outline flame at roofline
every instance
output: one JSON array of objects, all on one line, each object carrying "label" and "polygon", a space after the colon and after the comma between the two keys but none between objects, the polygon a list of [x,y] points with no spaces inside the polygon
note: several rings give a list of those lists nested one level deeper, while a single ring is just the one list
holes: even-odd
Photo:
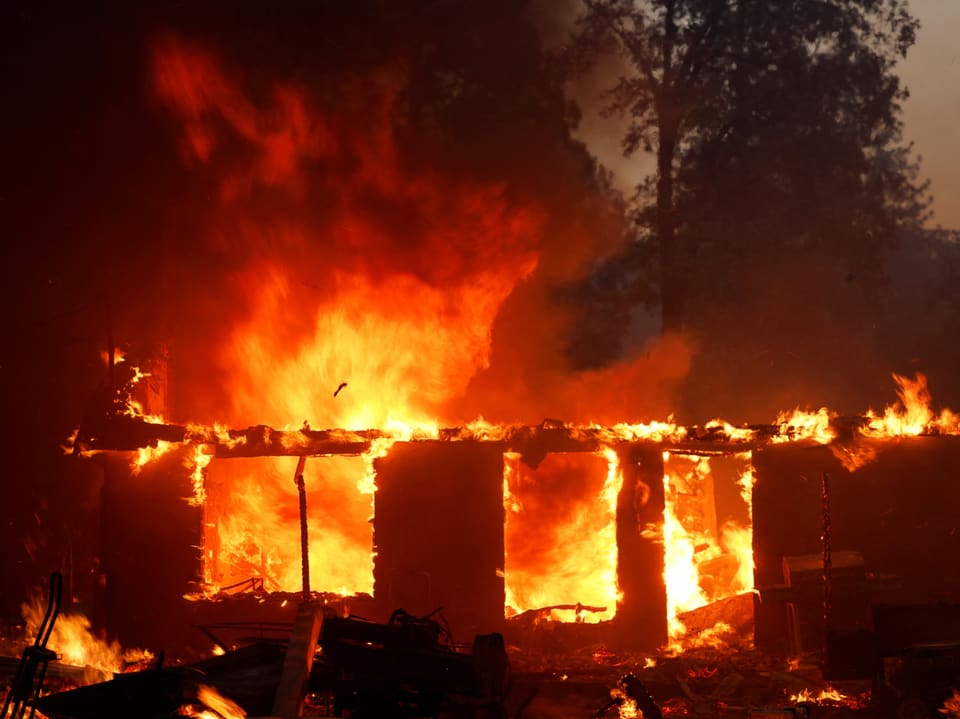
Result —
[{"label": "flame at roofline", "polygon": [[[194,424],[183,425],[159,423],[153,418],[115,414],[95,428],[80,427],[71,439],[70,452],[79,453],[138,450],[157,446],[161,441],[201,446],[204,453],[217,457],[236,457],[365,454],[374,442],[388,440],[405,442],[446,441],[500,442],[506,450],[534,457],[550,452],[594,451],[624,442],[655,442],[668,451],[711,454],[748,451],[765,445],[789,442],[835,446],[838,456],[850,458],[859,446],[869,451],[870,441],[910,436],[960,435],[960,416],[947,409],[936,415],[930,408],[930,396],[924,375],[918,373],[914,379],[894,374],[900,400],[879,414],[871,410],[860,416],[841,416],[823,407],[815,412],[797,410],[781,413],[772,424],[735,426],[718,419],[699,425],[680,426],[670,420],[607,426],[570,424],[557,420],[547,420],[537,426],[492,424],[481,419],[458,427],[417,426],[399,423],[383,429],[277,429],[263,424],[240,429]],[[848,469],[862,466],[852,462]],[[148,460],[151,452],[141,453]]]}]

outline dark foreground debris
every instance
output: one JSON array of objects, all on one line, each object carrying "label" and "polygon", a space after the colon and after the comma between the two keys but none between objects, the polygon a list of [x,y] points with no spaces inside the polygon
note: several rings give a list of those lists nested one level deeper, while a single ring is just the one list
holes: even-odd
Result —
[{"label": "dark foreground debris", "polygon": [[[342,716],[357,719],[617,719],[642,716],[646,719],[702,718],[735,719],[940,719],[960,716],[960,644],[948,642],[917,643],[887,663],[883,676],[855,680],[825,681],[820,657],[811,653],[789,661],[755,650],[748,635],[728,636],[722,648],[703,647],[679,653],[637,654],[603,644],[565,644],[554,636],[550,642],[528,641],[523,647],[506,643],[500,634],[478,635],[470,645],[454,645],[440,616],[416,617],[398,609],[386,624],[330,614],[328,608],[304,602],[289,639],[255,642],[203,661],[118,675],[113,680],[44,696],[35,703],[38,713],[50,719],[167,719],[178,716],[235,717],[211,712],[200,691],[206,688],[233,702],[249,717]],[[70,677],[72,673],[51,663],[51,676]]]}]

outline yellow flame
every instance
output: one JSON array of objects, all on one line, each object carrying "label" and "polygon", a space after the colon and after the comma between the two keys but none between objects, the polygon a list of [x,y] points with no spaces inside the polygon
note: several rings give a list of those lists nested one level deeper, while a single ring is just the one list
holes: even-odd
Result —
[{"label": "yellow flame", "polygon": [[847,471],[852,473],[876,460],[878,452],[876,447],[857,443],[852,445],[844,445],[834,444],[830,445],[831,453],[839,460],[841,464]]},{"label": "yellow flame", "polygon": [[[375,464],[377,460],[386,457],[397,440],[392,438],[383,438],[372,440],[369,450],[362,455],[365,471],[363,477],[358,481],[357,486],[358,491],[363,494],[373,495],[376,491],[376,469]],[[371,517],[373,509],[371,504]]]},{"label": "yellow flame", "polygon": [[618,701],[618,719],[642,719],[643,715],[642,711],[638,708],[635,700],[628,696],[620,688],[615,688],[610,691],[610,697]]},{"label": "yellow flame", "polygon": [[[752,590],[754,569],[752,541],[752,490],[755,480],[749,452],[734,455],[741,461],[748,463],[737,482],[748,516],[747,527],[730,520],[716,527],[710,457],[674,454],[664,452],[664,521],[662,531],[665,565],[664,576],[667,593],[667,617],[671,651],[678,652],[697,646],[718,646],[723,643],[723,637],[732,633],[730,626],[719,624],[710,630],[691,636],[679,615],[718,600]],[[656,527],[645,532],[646,537],[656,539]]]},{"label": "yellow flame", "polygon": [[220,694],[214,687],[206,685],[200,685],[198,688],[198,701],[214,713],[214,716],[224,719],[241,719],[247,716],[245,711],[237,704],[232,700]]},{"label": "yellow flame", "polygon": [[737,427],[721,419],[715,419],[706,423],[705,428],[708,430],[720,430],[727,440],[738,442],[748,442],[753,440],[756,434],[753,429]]},{"label": "yellow flame", "polygon": [[[505,566],[505,611],[508,617],[524,611],[553,608],[536,615],[545,621],[596,623],[613,618],[621,595],[617,581],[616,509],[622,478],[616,451],[606,448],[592,455],[549,455],[535,470],[521,463],[518,453],[504,454]],[[581,491],[577,499],[571,498],[563,517],[548,525],[527,513],[535,513],[539,502],[550,504],[552,481],[557,478],[565,482],[566,491]],[[599,479],[593,470],[599,465],[594,458],[602,459],[605,471],[602,488],[584,492],[583,479]]]},{"label": "yellow flame", "polygon": [[870,410],[866,413],[867,425],[861,429],[861,433],[869,437],[880,438],[907,436],[915,436],[926,433],[955,434],[960,433],[960,418],[949,410],[943,410],[938,417],[931,408],[931,395],[928,389],[926,376],[918,372],[913,379],[893,373],[893,378],[897,386],[898,401],[886,408],[882,416]]},{"label": "yellow flame", "polygon": [[954,719],[960,718],[960,691],[954,688],[952,696],[946,699],[942,707],[938,709],[939,713]]},{"label": "yellow flame", "polygon": [[697,648],[704,648],[723,649],[729,647],[730,639],[734,632],[733,628],[725,622],[720,621],[696,634],[686,634],[679,640],[672,642],[667,651],[674,653],[680,653],[687,650]]},{"label": "yellow flame", "polygon": [[[521,457],[520,453],[510,452],[503,454],[503,502],[505,511],[504,520],[504,533],[506,538],[511,535],[513,519],[522,512],[523,507],[517,494],[513,492],[511,488],[514,484],[519,482],[519,464]],[[515,593],[512,582],[505,581],[505,610],[508,616],[517,612],[517,608],[522,606]],[[505,547],[504,556],[504,562],[505,566],[510,562],[509,550]],[[499,573],[506,578],[505,570]]]},{"label": "yellow flame", "polygon": [[822,704],[834,704],[847,703],[855,700],[833,687],[828,685],[817,693],[815,693],[806,688],[795,694],[790,695],[790,701],[797,703]]},{"label": "yellow flame", "polygon": [[513,426],[509,425],[486,422],[482,416],[464,425],[464,439],[470,439],[478,441],[500,441],[506,438]]},{"label": "yellow flame", "polygon": [[[113,358],[114,364],[119,364],[126,361],[126,354],[121,348],[113,348]],[[104,364],[109,364],[110,360],[110,352],[107,350],[100,350],[100,357]]]},{"label": "yellow flame", "polygon": [[811,440],[821,444],[830,444],[837,436],[830,423],[837,415],[826,408],[821,408],[815,412],[806,412],[798,408],[789,413],[785,412],[779,413],[776,420],[779,430],[779,434],[771,439],[775,443],[780,443],[796,441]]},{"label": "yellow flame", "polygon": [[598,537],[600,545],[606,547],[606,563],[599,575],[600,584],[607,588],[606,605],[615,608],[622,598],[622,592],[619,587],[617,576],[618,548],[616,536],[616,522],[618,498],[623,485],[623,477],[617,453],[612,448],[606,447],[598,453],[607,460],[607,475],[601,494],[609,520],[601,530]]},{"label": "yellow flame", "polygon": [[191,469],[191,476],[193,488],[193,493],[192,497],[188,498],[188,503],[192,506],[202,506],[206,500],[205,479],[205,471],[212,459],[212,455],[206,454],[203,450],[203,446],[196,446],[191,460],[186,461],[186,466]]},{"label": "yellow flame", "polygon": [[[112,674],[122,672],[127,664],[149,660],[153,655],[148,651],[135,649],[125,650],[117,641],[108,642],[94,635],[90,619],[81,613],[63,613],[56,619],[46,647],[58,654],[64,663],[85,668],[85,679],[90,682],[102,681],[110,678]],[[22,604],[21,609],[25,621],[28,640],[32,642],[36,636],[47,608],[42,598],[37,596],[33,600]]]},{"label": "yellow flame", "polygon": [[597,427],[601,432],[605,432],[607,436],[602,439],[610,444],[615,441],[639,441],[643,440],[655,442],[676,441],[684,439],[687,435],[687,429],[676,425],[670,417],[666,422],[654,421],[650,423],[638,423],[634,424],[620,423],[607,427]]},{"label": "yellow flame", "polygon": [[[298,490],[293,480],[297,457],[230,459],[209,468],[205,489],[210,498],[205,505],[204,577],[209,586],[206,593],[239,584],[239,591],[299,591],[302,587],[302,568]],[[373,462],[376,455],[386,451],[389,443],[380,443],[363,457],[343,456],[308,458],[304,472],[306,490],[311,590],[369,594],[373,587],[373,551],[371,519],[374,487]]]},{"label": "yellow flame", "polygon": [[138,449],[132,463],[132,476],[138,475],[144,466],[156,460],[180,444],[167,441],[159,440],[155,447],[145,447]]}]

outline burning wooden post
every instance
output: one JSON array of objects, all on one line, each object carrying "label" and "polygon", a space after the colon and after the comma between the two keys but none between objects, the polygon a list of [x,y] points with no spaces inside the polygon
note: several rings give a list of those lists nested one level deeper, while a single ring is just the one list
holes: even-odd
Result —
[{"label": "burning wooden post", "polygon": [[300,545],[303,601],[309,601],[311,594],[310,584],[309,551],[309,541],[307,515],[307,503],[305,483],[303,474],[305,468],[306,456],[300,455],[295,473],[294,481],[298,491],[298,498],[300,529]]},{"label": "burning wooden post", "polygon": [[323,620],[323,605],[305,600],[299,606],[292,633],[286,647],[280,681],[274,698],[272,715],[276,717],[298,717],[302,715],[304,701]]},{"label": "burning wooden post", "polygon": [[662,456],[656,444],[631,444],[622,445],[618,452],[623,481],[617,504],[618,583],[623,596],[615,619],[622,644],[632,647],[653,650],[667,643],[667,598],[664,574],[664,553],[662,543],[658,544],[646,528],[662,525],[665,499],[662,479],[664,472]]}]

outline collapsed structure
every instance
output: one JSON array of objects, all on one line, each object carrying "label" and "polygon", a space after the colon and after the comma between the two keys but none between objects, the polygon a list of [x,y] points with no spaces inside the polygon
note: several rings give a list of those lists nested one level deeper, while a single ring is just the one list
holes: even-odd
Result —
[{"label": "collapsed structure", "polygon": [[[518,638],[550,630],[552,639],[584,644],[599,642],[648,651],[754,628],[757,647],[782,655],[821,651],[832,636],[836,673],[860,673],[875,657],[873,617],[917,617],[911,608],[960,602],[960,574],[944,569],[939,558],[960,547],[953,507],[960,498],[960,485],[951,480],[960,452],[953,415],[910,417],[910,386],[901,385],[901,405],[884,415],[843,418],[825,413],[782,416],[775,424],[736,428],[718,421],[696,428],[667,424],[577,427],[550,420],[538,426],[492,426],[481,422],[453,429],[281,430],[260,426],[237,430],[166,424],[112,411],[81,427],[72,447],[78,453],[99,455],[103,472],[105,612],[110,633],[136,645],[169,649],[196,646],[250,623],[288,620],[298,594],[320,597],[341,612],[383,620],[399,607],[418,617],[441,609],[456,638],[501,631]],[[342,491],[363,494],[357,484],[368,486],[369,565],[348,568],[369,577],[369,589],[335,585],[329,568],[344,563],[335,544],[322,544],[325,535],[347,536],[337,512],[347,507],[319,478],[333,472]],[[254,509],[285,523],[282,560],[255,526],[257,513],[245,514],[244,554],[223,528],[235,521],[232,504],[252,502],[232,495],[233,480],[247,472],[265,487],[279,476],[287,495],[278,509],[264,493],[252,499]],[[941,637],[952,615],[941,621],[888,632],[894,644]],[[545,500],[556,487],[581,486],[589,500],[572,510]],[[343,480],[336,462],[352,456],[356,461]],[[545,544],[536,538],[538,526],[552,526]],[[578,566],[561,559],[592,551]],[[532,591],[555,583],[559,594]]]}]

